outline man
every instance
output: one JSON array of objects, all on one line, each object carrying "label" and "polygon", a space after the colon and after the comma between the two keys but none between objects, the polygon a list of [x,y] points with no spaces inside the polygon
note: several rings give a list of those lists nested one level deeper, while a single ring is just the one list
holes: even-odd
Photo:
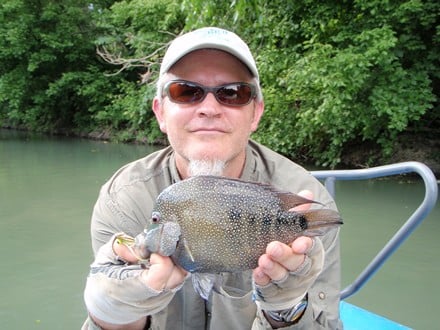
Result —
[{"label": "man", "polygon": [[339,250],[338,229],[332,229],[319,238],[299,237],[289,245],[272,241],[259,259],[257,269],[242,272],[217,274],[221,284],[208,293],[204,298],[195,290],[189,274],[168,258],[153,253],[150,257],[150,266],[146,269],[137,264],[126,247],[114,243],[116,232],[134,237],[142,231],[151,215],[156,197],[166,187],[180,180],[199,174],[221,175],[244,180],[268,183],[282,190],[297,192],[335,209],[334,202],[323,187],[306,171],[289,160],[250,140],[250,134],[256,130],[264,109],[257,68],[247,45],[234,33],[216,28],[204,28],[186,34],[174,40],[165,54],[161,67],[153,109],[162,131],[167,135],[170,146],[123,167],[103,186],[92,216],[92,243],[96,258],[91,267],[84,295],[89,314],[83,329],[270,329],[274,328],[309,329],[336,329],[342,327],[339,318]]}]

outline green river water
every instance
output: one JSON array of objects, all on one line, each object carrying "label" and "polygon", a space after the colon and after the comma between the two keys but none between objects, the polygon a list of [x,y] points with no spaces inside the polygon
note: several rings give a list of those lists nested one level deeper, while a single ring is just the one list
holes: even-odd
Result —
[{"label": "green river water", "polygon": [[[100,187],[120,166],[150,153],[154,147],[114,144],[88,140],[32,135],[0,129],[0,249],[3,261],[0,267],[0,329],[79,329],[86,315],[82,295],[89,264],[92,260],[89,231],[90,215]],[[438,202],[436,208],[422,224],[360,292],[348,299],[349,302],[416,329],[434,329],[438,327],[436,312],[439,306],[440,288],[438,281],[440,277],[440,207]],[[345,222],[341,233],[342,251],[342,280],[344,286],[351,282],[355,277],[410,215],[423,198],[423,186],[420,180],[407,177],[399,177],[392,180],[373,180],[354,182],[342,182],[337,184],[337,201]]]}]

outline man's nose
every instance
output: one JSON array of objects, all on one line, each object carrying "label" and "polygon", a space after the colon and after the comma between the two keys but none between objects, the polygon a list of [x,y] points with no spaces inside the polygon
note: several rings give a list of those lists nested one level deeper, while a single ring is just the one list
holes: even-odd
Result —
[{"label": "man's nose", "polygon": [[211,117],[219,116],[221,114],[223,110],[222,106],[216,99],[213,93],[209,92],[208,93],[204,99],[198,106],[198,111],[199,115],[201,115]]}]

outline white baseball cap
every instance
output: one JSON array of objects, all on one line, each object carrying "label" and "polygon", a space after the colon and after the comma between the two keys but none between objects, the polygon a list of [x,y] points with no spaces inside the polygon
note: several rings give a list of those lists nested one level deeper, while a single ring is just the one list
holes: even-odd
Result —
[{"label": "white baseball cap", "polygon": [[182,35],[173,40],[166,52],[161,65],[160,72],[160,77],[164,74],[180,59],[191,52],[201,49],[217,49],[227,52],[241,60],[248,68],[255,78],[259,79],[259,76],[255,61],[246,43],[236,34],[227,30],[214,27],[204,27]]}]

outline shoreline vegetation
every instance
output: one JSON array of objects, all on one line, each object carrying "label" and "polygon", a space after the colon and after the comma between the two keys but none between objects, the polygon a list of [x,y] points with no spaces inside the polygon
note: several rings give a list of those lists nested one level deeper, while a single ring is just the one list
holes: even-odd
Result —
[{"label": "shoreline vegetation", "polygon": [[[372,155],[380,155],[380,149],[367,143],[355,145],[345,151],[340,164],[335,168],[344,169],[359,169],[388,164],[410,161],[417,161],[425,164],[431,169],[440,181],[440,141],[435,139],[433,140],[418,136],[410,135],[402,135],[397,141],[392,154],[387,158],[376,158],[372,161]],[[80,138],[117,143],[147,145],[147,144],[164,147],[168,144],[165,136],[161,139],[157,139],[155,143],[148,143],[147,139],[134,139],[122,141],[113,133],[109,130],[97,130],[89,132],[76,133],[69,131],[48,133],[31,131],[26,129],[7,126],[2,126],[1,129],[13,130],[31,134],[41,134],[47,136],[61,136],[65,137]],[[302,158],[298,159],[285,155],[290,159],[301,164],[313,164],[313,159]],[[330,170],[333,167],[323,167]],[[128,133],[123,135],[127,137]]]},{"label": "shoreline vegetation", "polygon": [[98,0],[91,3],[78,0],[38,1],[3,0],[0,12],[0,126],[53,134],[76,136],[125,143],[163,145],[168,142],[160,131],[151,108],[162,58],[169,43],[181,33],[204,26],[215,26],[231,30],[239,35],[248,43],[257,63],[265,105],[265,113],[253,139],[301,164],[314,164],[321,168],[362,168],[399,161],[419,160],[440,174],[440,32],[438,22],[440,2],[435,0],[417,1],[390,1],[299,2],[278,0],[232,1],[175,0],[127,1]]}]

